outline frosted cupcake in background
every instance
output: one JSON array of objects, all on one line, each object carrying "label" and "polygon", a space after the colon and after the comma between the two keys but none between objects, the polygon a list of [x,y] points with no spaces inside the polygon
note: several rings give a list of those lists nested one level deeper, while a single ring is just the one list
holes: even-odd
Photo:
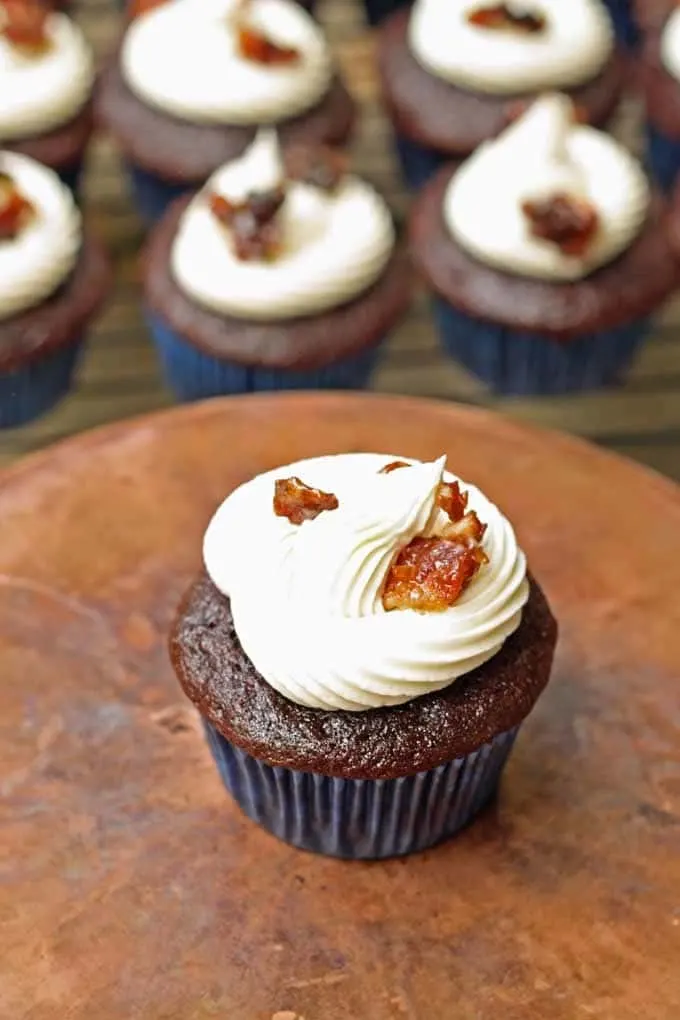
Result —
[{"label": "frosted cupcake in background", "polygon": [[405,254],[396,249],[394,228],[388,206],[371,186],[345,171],[344,158],[332,150],[291,149],[283,161],[275,131],[263,128],[245,154],[218,171],[195,198],[175,203],[151,235],[146,256],[145,295],[150,324],[170,386],[181,400],[258,390],[329,387],[352,388],[366,384],[388,330],[402,317],[410,301],[410,272]]},{"label": "frosted cupcake in background", "polygon": [[450,837],[473,819],[494,795],[518,730],[548,682],[558,630],[539,585],[527,573],[526,562],[509,521],[481,492],[445,472],[445,457],[429,464],[378,454],[346,454],[301,461],[257,477],[232,493],[215,514],[203,541],[206,572],[188,591],[171,633],[170,652],[180,683],[203,717],[207,738],[225,785],[246,814],[280,838],[304,849],[349,858],[380,858],[416,852]]},{"label": "frosted cupcake in background", "polygon": [[680,167],[680,8],[675,7],[660,32],[648,34],[639,68],[639,78],[644,96],[646,115],[647,160],[652,175],[664,190],[670,190],[677,178]]},{"label": "frosted cupcake in background", "polygon": [[109,286],[109,265],[101,248],[83,231],[81,217],[71,193],[53,171],[20,154],[0,150],[0,427],[17,426],[45,412],[69,391],[86,328],[101,305]]},{"label": "frosted cupcake in background", "polygon": [[92,52],[81,31],[67,15],[53,11],[34,0],[0,0],[0,139],[3,145],[33,158],[55,170],[74,192],[79,182],[85,151],[93,129],[91,97],[95,72]]},{"label": "frosted cupcake in background", "polygon": [[412,10],[400,11],[383,24],[379,38],[379,64],[385,102],[396,131],[397,146],[407,183],[414,188],[422,186],[443,163],[462,160],[505,127],[519,106],[547,90],[566,90],[577,104],[585,121],[595,125],[605,125],[617,107],[625,80],[626,60],[615,48],[611,19],[600,0],[533,0],[529,3],[496,4],[489,0],[417,0]]},{"label": "frosted cupcake in background", "polygon": [[649,318],[677,286],[678,274],[667,239],[667,205],[651,193],[644,172],[636,160],[610,136],[575,122],[569,98],[555,94],[540,99],[503,134],[481,148],[455,172],[443,170],[425,190],[412,211],[411,236],[414,261],[436,296],[434,306],[444,348],[499,393],[548,394],[601,386],[618,380],[649,332]]},{"label": "frosted cupcake in background", "polygon": [[131,21],[119,50],[102,74],[98,105],[99,117],[118,142],[129,165],[138,206],[147,220],[155,221],[175,197],[200,187],[220,165],[241,155],[261,125],[277,126],[284,146],[295,143],[341,145],[348,140],[354,124],[355,106],[335,69],[321,28],[295,0],[171,0]]}]

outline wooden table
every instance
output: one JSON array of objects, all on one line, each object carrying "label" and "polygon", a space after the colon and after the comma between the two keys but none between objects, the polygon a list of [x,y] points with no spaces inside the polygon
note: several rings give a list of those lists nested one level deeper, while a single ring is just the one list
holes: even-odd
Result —
[{"label": "wooden table", "polygon": [[[680,1001],[680,492],[672,483],[574,439],[532,430],[482,412],[404,398],[310,395],[249,398],[192,406],[91,433],[24,462],[0,478],[0,670],[4,856],[0,912],[0,1016],[20,1020],[435,1020],[678,1020]],[[177,599],[199,565],[201,533],[214,507],[234,485],[253,473],[302,456],[345,450],[377,449],[430,459],[446,450],[452,468],[487,491],[511,516],[562,625],[554,679],[523,731],[497,805],[456,841],[412,859],[360,865],[310,856],[279,843],[243,817],[226,796],[166,659],[165,636]]]}]

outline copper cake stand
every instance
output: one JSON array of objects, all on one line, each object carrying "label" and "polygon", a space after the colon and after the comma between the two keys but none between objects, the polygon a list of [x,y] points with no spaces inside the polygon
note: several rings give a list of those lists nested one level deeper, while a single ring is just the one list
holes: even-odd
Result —
[{"label": "copper cake stand", "polygon": [[[516,1020],[674,1020],[680,1017],[680,490],[658,476],[570,438],[528,429],[482,412],[403,398],[311,394],[216,401],[109,427],[35,456],[0,478],[0,655],[4,863],[0,902],[0,1016],[13,1020]],[[497,805],[454,842],[414,858],[369,865],[312,857],[279,843],[244,818],[223,792],[190,707],[183,700],[166,658],[165,635],[178,597],[199,566],[201,533],[213,509],[231,488],[254,473],[303,456],[346,450],[377,450],[431,459],[446,451],[454,470],[482,487],[517,522],[520,538],[561,622],[561,639],[553,682],[522,732]]]}]

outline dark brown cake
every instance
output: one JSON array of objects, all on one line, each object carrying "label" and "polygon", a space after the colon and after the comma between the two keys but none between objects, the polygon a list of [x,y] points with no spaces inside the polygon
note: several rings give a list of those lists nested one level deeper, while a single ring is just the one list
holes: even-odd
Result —
[{"label": "dark brown cake", "polygon": [[23,154],[57,171],[68,170],[80,162],[93,131],[94,124],[93,113],[93,105],[91,100],[73,119],[66,124],[40,135],[24,139],[18,139],[7,142],[6,148]]},{"label": "dark brown cake", "polygon": [[[519,101],[530,101],[534,96],[518,95],[512,97],[470,92],[434,76],[418,63],[408,44],[409,9],[403,9],[391,16],[380,29],[378,58],[384,98],[395,126],[404,136],[428,148],[456,157],[470,153],[484,141],[496,136],[508,123]],[[598,76],[591,81],[568,92],[589,123],[600,126],[610,118],[619,102],[627,70],[626,56],[617,52]]]},{"label": "dark brown cake", "polygon": [[654,310],[678,285],[679,273],[668,237],[668,207],[660,195],[654,196],[645,226],[631,246],[616,259],[583,279],[566,284],[516,276],[485,265],[466,253],[452,237],[443,219],[443,198],[453,172],[446,167],[424,190],[413,208],[410,226],[411,249],[415,264],[431,287],[453,306],[471,316],[522,331],[551,335],[564,339],[611,328],[626,322],[641,319]]},{"label": "dark brown cake", "polygon": [[172,276],[170,265],[170,255],[179,219],[192,198],[183,198],[174,203],[150,237],[144,260],[145,299],[149,307],[186,340],[210,355],[252,366],[298,370],[314,369],[350,357],[380,341],[391,326],[408,307],[411,297],[411,268],[404,251],[396,252],[378,281],[370,289],[344,305],[310,316],[270,322],[257,322],[224,316],[201,307],[185,295]]},{"label": "dark brown cake", "polygon": [[189,589],[174,625],[170,640],[172,662],[185,692],[203,716],[232,743],[264,762],[306,772],[355,779],[387,779],[427,770],[472,752],[496,736],[517,726],[529,713],[549,678],[558,628],[543,593],[534,580],[519,629],[507,641],[499,653],[482,666],[439,692],[425,695],[401,706],[357,712],[311,710],[285,699],[263,679],[242,650],[233,625],[229,602],[204,575]]},{"label": "dark brown cake", "polygon": [[70,276],[57,292],[37,306],[0,321],[0,371],[7,372],[78,338],[107,295],[110,282],[111,271],[108,257],[99,243],[86,234],[78,262]]},{"label": "dark brown cake", "polygon": [[[200,185],[219,166],[239,156],[253,140],[258,125],[240,126],[198,124],[175,117],[146,104],[132,92],[122,77],[117,52],[101,73],[96,96],[97,118],[113,134],[127,158],[140,167],[170,182]],[[336,76],[325,96],[317,106],[294,118],[277,124],[283,145],[304,143],[315,144],[344,145],[352,132],[356,116],[356,105],[341,80]]]}]

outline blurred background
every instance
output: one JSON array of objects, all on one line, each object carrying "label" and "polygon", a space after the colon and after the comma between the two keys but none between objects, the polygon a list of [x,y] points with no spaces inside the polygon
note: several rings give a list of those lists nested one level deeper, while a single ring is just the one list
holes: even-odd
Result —
[{"label": "blurred background", "polygon": [[[392,339],[375,378],[374,389],[466,402],[493,408],[518,419],[579,434],[680,480],[680,299],[671,304],[623,387],[583,395],[523,399],[490,397],[481,384],[440,354],[424,299],[419,299]],[[0,465],[86,428],[171,405],[140,313],[137,263],[145,235],[130,203],[113,144],[98,136],[92,147],[85,188],[86,213],[108,245],[116,265],[116,285],[106,310],[93,332],[75,391],[53,412],[28,427],[0,433]],[[352,0],[320,0],[319,13],[352,90],[364,109],[355,149],[356,168],[382,191],[400,218],[407,206],[391,150],[391,133],[381,112],[373,59],[371,33],[365,28],[360,5]],[[74,14],[100,55],[112,47],[121,26],[121,15],[112,0],[82,0],[74,6]],[[635,146],[638,116],[633,101],[624,104],[616,133]]]}]

